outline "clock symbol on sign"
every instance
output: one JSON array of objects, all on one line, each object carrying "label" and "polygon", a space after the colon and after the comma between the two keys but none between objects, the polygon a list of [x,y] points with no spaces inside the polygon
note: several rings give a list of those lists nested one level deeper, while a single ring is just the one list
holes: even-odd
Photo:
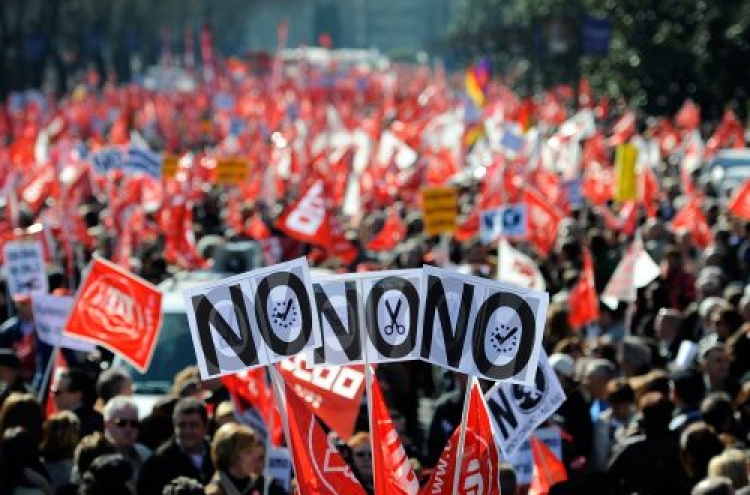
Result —
[{"label": "clock symbol on sign", "polygon": [[501,325],[491,332],[491,345],[497,352],[506,355],[515,353],[519,339],[518,333],[519,327],[515,326],[501,324]]},{"label": "clock symbol on sign", "polygon": [[275,308],[272,317],[275,323],[280,327],[288,329],[297,324],[298,316],[298,312],[291,298],[285,301],[280,301],[275,303]]}]

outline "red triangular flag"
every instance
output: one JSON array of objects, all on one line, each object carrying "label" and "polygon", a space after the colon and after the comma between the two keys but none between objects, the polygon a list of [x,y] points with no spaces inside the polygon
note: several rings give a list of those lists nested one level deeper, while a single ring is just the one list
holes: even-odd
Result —
[{"label": "red triangular flag", "polygon": [[367,249],[373,251],[388,251],[392,250],[405,238],[407,230],[396,208],[392,208],[380,232],[374,236],[372,240],[367,244]]},{"label": "red triangular flag", "polygon": [[674,230],[687,229],[691,234],[695,246],[701,248],[705,248],[713,243],[713,234],[702,209],[700,197],[696,195],[691,198],[688,202],[675,216],[672,221],[672,227]]},{"label": "red triangular flag", "polygon": [[148,369],[161,324],[162,314],[161,308],[162,294],[158,288],[108,261],[96,257],[90,266],[89,273],[78,291],[75,303],[65,328],[65,334],[72,335],[102,345],[119,354],[143,373]]},{"label": "red triangular flag", "polygon": [[416,495],[419,491],[419,483],[413,470],[409,459],[404,449],[400,438],[392,422],[377,379],[374,377],[372,387],[372,417],[373,437],[375,441],[373,457],[374,492],[380,495]]},{"label": "red triangular flag", "polygon": [[549,448],[546,444],[533,435],[530,440],[534,461],[531,484],[528,493],[530,495],[547,495],[552,486],[568,479],[566,470],[564,465]]},{"label": "red triangular flag", "polygon": [[746,180],[743,185],[736,190],[728,206],[728,211],[739,218],[746,220],[750,220],[750,180]]},{"label": "red triangular flag", "polygon": [[272,393],[266,380],[265,368],[256,368],[251,370],[247,370],[230,375],[221,376],[221,382],[226,388],[235,407],[236,415],[239,420],[257,430],[268,432],[270,422],[274,427],[271,436],[271,440],[274,445],[281,445],[283,438],[282,421],[278,410],[275,406]]},{"label": "red triangular flag", "polygon": [[698,106],[690,100],[686,100],[685,102],[678,112],[675,117],[675,121],[678,126],[686,130],[692,130],[697,128],[700,124],[701,117],[700,116],[700,110]]},{"label": "red triangular flag", "polygon": [[[483,493],[489,495],[500,495],[499,479],[497,471],[499,464],[499,453],[493,435],[490,417],[478,383],[473,383],[471,392],[468,408],[466,430],[459,485],[459,493]],[[445,448],[427,484],[420,493],[424,495],[451,495],[454,483],[456,458],[460,434],[460,426],[454,432]]]},{"label": "red triangular flag", "polygon": [[573,328],[580,328],[599,319],[599,302],[594,282],[594,276],[592,259],[588,250],[584,248],[583,259],[583,270],[577,284],[570,290],[569,297],[569,322]]},{"label": "red triangular flag", "polygon": [[286,402],[290,440],[290,448],[293,459],[297,484],[297,492],[306,495],[336,495],[340,494],[355,495],[367,495],[349,466],[318,423],[311,411],[300,397],[287,388],[286,395]]},{"label": "red triangular flag", "polygon": [[613,134],[609,139],[608,144],[613,147],[627,142],[637,131],[636,122],[636,115],[634,111],[628,109],[614,125],[612,130]]}]

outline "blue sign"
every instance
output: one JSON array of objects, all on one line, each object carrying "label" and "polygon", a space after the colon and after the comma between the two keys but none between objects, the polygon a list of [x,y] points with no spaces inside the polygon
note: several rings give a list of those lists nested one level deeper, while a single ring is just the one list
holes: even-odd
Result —
[{"label": "blue sign", "polygon": [[606,19],[601,19],[586,15],[583,22],[583,54],[590,55],[607,56],[612,35],[612,22]]}]

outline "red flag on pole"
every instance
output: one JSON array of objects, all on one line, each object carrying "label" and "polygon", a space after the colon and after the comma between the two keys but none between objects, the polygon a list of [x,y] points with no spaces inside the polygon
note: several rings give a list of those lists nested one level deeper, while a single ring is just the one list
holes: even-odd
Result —
[{"label": "red flag on pole", "polygon": [[[500,495],[499,479],[497,471],[499,463],[499,453],[493,435],[490,417],[478,383],[474,383],[469,401],[465,439],[459,486],[459,493],[484,493],[488,495]],[[460,429],[458,426],[445,447],[428,483],[421,492],[424,495],[450,495],[454,484],[456,458],[459,441]]]},{"label": "red flag on pole", "polygon": [[529,495],[547,495],[552,486],[568,479],[566,470],[564,465],[544,442],[532,435],[530,439],[534,461],[531,485],[529,489]]},{"label": "red flag on pole", "polygon": [[78,291],[76,301],[64,331],[67,334],[97,343],[120,355],[142,372],[147,371],[157,339],[161,323],[162,315],[161,309],[162,295],[158,288],[108,261],[96,257],[90,266],[89,273]]},{"label": "red flag on pole", "polygon": [[588,249],[584,249],[583,258],[583,270],[578,282],[569,293],[569,321],[572,327],[576,328],[580,328],[599,319],[599,302],[594,282],[594,276],[592,259]]},{"label": "red flag on pole", "polygon": [[[239,419],[244,423],[256,429],[264,430],[271,435],[271,442],[275,445],[282,445],[283,433],[282,422],[278,409],[275,405],[272,392],[266,379],[265,368],[257,368],[252,370],[247,370],[230,375],[221,376],[221,381],[228,391],[235,406],[235,410]],[[273,424],[273,431],[268,432],[269,424]]]},{"label": "red flag on pole", "polygon": [[674,230],[687,229],[690,233],[696,247],[705,248],[713,243],[713,234],[701,206],[701,198],[695,194],[688,202],[675,216],[672,221],[672,227]]},{"label": "red flag on pole", "polygon": [[419,483],[413,470],[409,459],[404,449],[400,438],[392,422],[377,379],[374,379],[372,385],[372,425],[375,442],[373,454],[374,492],[378,494],[389,495],[416,495],[419,491]]},{"label": "red flag on pole", "polygon": [[728,206],[728,211],[739,218],[746,220],[750,220],[750,180],[746,180],[741,187],[736,190]]},{"label": "red flag on pole", "polygon": [[348,465],[316,420],[312,412],[301,398],[287,388],[286,393],[286,403],[288,418],[290,448],[294,461],[297,483],[297,493],[307,495],[336,495],[340,494],[355,495],[366,495],[366,493]]},{"label": "red flag on pole", "polygon": [[367,250],[378,251],[389,251],[393,249],[405,238],[407,230],[396,208],[392,208],[382,228],[378,234],[374,236],[367,246]]}]

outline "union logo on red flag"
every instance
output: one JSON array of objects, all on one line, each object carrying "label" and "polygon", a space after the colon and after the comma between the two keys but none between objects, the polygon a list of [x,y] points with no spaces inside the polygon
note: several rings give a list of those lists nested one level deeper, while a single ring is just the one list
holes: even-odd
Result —
[{"label": "union logo on red flag", "polygon": [[156,287],[111,263],[97,257],[91,264],[89,273],[78,292],[77,299],[65,328],[65,334],[79,337],[99,344],[117,353],[144,373],[148,368],[160,327],[162,318],[161,307],[162,294]]}]

